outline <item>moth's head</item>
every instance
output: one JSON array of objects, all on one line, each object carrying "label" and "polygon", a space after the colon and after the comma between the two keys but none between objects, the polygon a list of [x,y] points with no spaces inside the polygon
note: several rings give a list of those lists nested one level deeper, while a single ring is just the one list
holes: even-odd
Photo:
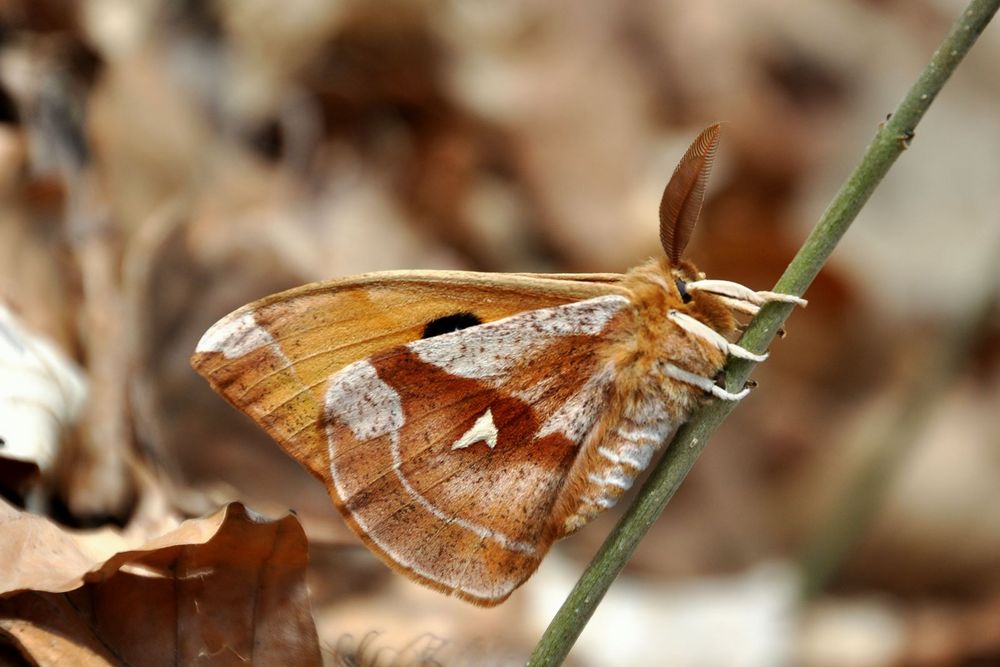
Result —
[{"label": "moth's head", "polygon": [[693,282],[706,279],[706,275],[702,272],[692,263],[686,260],[682,260],[668,268],[677,299],[681,302],[681,309],[688,314],[698,319],[723,335],[728,335],[736,329],[736,320],[729,306],[717,295],[701,290],[687,290],[687,284]]},{"label": "moth's head", "polygon": [[704,278],[705,274],[699,271],[694,264],[686,260],[681,260],[679,263],[667,266],[667,270],[673,282],[673,286],[677,293],[676,295],[682,304],[688,305],[692,303],[698,294],[697,292],[689,292],[686,287],[688,283]]}]

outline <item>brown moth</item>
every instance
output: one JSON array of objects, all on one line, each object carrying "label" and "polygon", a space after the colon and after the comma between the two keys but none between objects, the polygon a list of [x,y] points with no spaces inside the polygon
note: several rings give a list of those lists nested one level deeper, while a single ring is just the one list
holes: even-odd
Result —
[{"label": "brown moth", "polygon": [[754,291],[732,282],[709,280],[681,256],[699,215],[720,129],[714,124],[700,135],[685,154],[666,187],[660,207],[660,236],[665,255],[622,274],[496,274],[450,271],[400,271],[376,273],[308,285],[265,298],[238,309],[211,327],[199,343],[191,363],[216,391],[248,415],[323,483],[351,528],[389,566],[426,585],[484,606],[499,604],[533,573],[552,544],[614,505],[670,435],[707,396],[739,401],[749,390],[731,394],[713,380],[730,354],[757,361],[765,359],[726,340],[736,329],[733,310],[752,314],[766,301],[806,302],[794,296]]}]

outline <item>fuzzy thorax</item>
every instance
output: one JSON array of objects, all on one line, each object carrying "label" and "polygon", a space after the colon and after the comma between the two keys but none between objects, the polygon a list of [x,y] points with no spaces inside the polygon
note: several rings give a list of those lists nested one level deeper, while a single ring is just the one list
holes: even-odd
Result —
[{"label": "fuzzy thorax", "polygon": [[[705,388],[679,379],[677,374],[710,382],[726,361],[726,352],[719,343],[734,329],[734,321],[727,308],[712,294],[690,294],[686,300],[679,287],[700,275],[688,262],[674,268],[667,260],[653,260],[630,271],[622,283],[630,292],[631,316],[623,326],[613,333],[607,349],[607,363],[613,369],[610,402],[583,445],[581,456],[569,474],[563,500],[556,514],[562,534],[571,533],[588,522],[600,512],[615,504],[650,461],[653,454],[706,396]],[[711,330],[686,328],[678,324],[678,315],[695,320]]]}]

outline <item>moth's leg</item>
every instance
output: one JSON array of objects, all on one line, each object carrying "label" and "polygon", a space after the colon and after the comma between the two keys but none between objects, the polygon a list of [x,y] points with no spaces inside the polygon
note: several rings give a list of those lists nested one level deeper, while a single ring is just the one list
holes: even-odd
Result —
[{"label": "moth's leg", "polygon": [[767,291],[755,291],[743,285],[730,281],[705,279],[686,283],[685,288],[690,292],[700,290],[714,294],[722,298],[731,308],[754,315],[761,305],[770,302],[778,302],[791,303],[803,307],[807,306],[807,301],[797,296]]},{"label": "moth's leg", "polygon": [[750,389],[746,387],[738,393],[732,393],[719,386],[710,378],[695,374],[685,370],[669,362],[664,362],[662,366],[663,373],[672,379],[697,387],[709,393],[718,398],[724,400],[736,401],[741,400],[750,393]]},{"label": "moth's leg", "polygon": [[718,294],[713,294],[731,310],[747,314],[753,317],[759,312],[760,307],[755,304]]},{"label": "moth's leg", "polygon": [[[701,291],[713,294],[732,310],[756,315],[762,305],[771,301],[789,303],[805,307],[807,301],[797,296],[766,291],[754,291],[738,283],[729,281],[703,279],[686,283],[685,288],[689,291]],[[729,341],[719,333],[695,318],[676,310],[669,310],[668,317],[673,323],[690,333],[701,338],[717,348],[725,354],[744,359],[760,362],[767,358],[767,353],[757,354]],[[664,374],[673,379],[700,388],[718,398],[725,400],[737,401],[749,394],[750,386],[746,386],[739,392],[733,393],[720,386],[712,379],[692,373],[669,363],[664,363],[663,368]]]},{"label": "moth's leg", "polygon": [[734,343],[730,342],[724,337],[713,329],[695,318],[676,310],[669,310],[668,318],[686,331],[707,341],[725,354],[744,359],[761,362],[767,359],[768,353],[756,354]]}]

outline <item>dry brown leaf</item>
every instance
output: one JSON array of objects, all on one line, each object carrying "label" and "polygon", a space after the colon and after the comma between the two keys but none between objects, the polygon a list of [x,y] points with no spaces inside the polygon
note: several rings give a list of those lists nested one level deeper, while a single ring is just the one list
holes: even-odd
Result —
[{"label": "dry brown leaf", "polygon": [[0,571],[0,590],[7,598],[0,600],[0,628],[26,657],[39,665],[60,664],[104,665],[109,664],[173,665],[209,661],[213,664],[320,664],[320,652],[306,587],[307,543],[301,527],[292,515],[272,522],[234,502],[210,516],[186,521],[174,530],[134,549],[122,550],[123,540],[103,533],[96,542],[93,535],[70,532],[41,517],[21,512],[7,505],[0,506],[0,561],[17,565]]}]

